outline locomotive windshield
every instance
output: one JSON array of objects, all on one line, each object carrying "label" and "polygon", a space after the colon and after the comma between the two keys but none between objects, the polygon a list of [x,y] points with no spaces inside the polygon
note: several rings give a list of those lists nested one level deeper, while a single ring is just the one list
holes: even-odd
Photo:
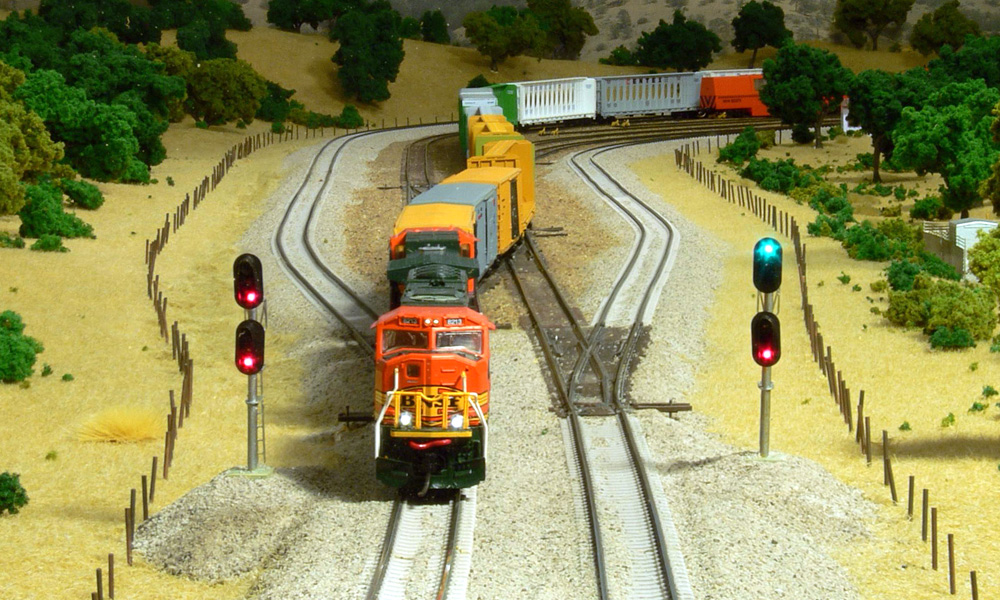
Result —
[{"label": "locomotive windshield", "polygon": [[441,331],[436,334],[435,345],[437,350],[466,351],[481,355],[482,349],[482,331],[474,330],[467,330],[465,331]]},{"label": "locomotive windshield", "polygon": [[423,331],[385,329],[382,333],[382,352],[387,353],[404,348],[413,348],[424,349],[428,348],[428,337],[427,332]]}]

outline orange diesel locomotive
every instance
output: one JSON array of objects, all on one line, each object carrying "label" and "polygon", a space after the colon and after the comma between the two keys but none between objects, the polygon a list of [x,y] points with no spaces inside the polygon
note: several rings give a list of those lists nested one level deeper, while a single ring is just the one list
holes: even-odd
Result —
[{"label": "orange diesel locomotive", "polygon": [[489,332],[495,327],[478,309],[476,284],[497,260],[521,239],[534,213],[534,146],[510,128],[497,127],[496,115],[474,115],[468,119],[469,140],[479,153],[469,158],[465,169],[414,198],[398,216],[389,245],[388,277],[391,291],[390,310],[376,322],[375,390],[374,395],[376,476],[385,484],[423,493],[430,489],[469,487],[484,479],[489,436],[490,376]]}]

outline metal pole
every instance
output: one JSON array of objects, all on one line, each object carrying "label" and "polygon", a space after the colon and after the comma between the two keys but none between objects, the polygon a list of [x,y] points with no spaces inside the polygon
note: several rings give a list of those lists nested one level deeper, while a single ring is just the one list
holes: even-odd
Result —
[{"label": "metal pole", "polygon": [[[759,453],[762,458],[767,458],[769,453],[770,397],[770,392],[773,387],[771,380],[771,367],[762,367],[762,374],[759,386],[761,391],[760,402],[760,420],[759,443]],[[767,312],[773,312],[774,300],[774,293],[765,293],[763,301],[763,310]]]},{"label": "metal pole", "polygon": [[258,454],[257,447],[257,438],[256,433],[257,425],[258,403],[256,395],[256,384],[257,374],[248,375],[248,395],[247,399],[248,417],[248,471],[254,471],[257,467]]},{"label": "metal pole", "polygon": [[[258,408],[259,402],[256,394],[257,390],[257,374],[252,374],[248,376],[248,388],[247,401],[248,417],[247,440],[248,444],[247,449],[247,460],[248,470],[252,471],[256,470],[258,463],[257,432]],[[249,309],[249,318],[256,321],[256,307]]]}]

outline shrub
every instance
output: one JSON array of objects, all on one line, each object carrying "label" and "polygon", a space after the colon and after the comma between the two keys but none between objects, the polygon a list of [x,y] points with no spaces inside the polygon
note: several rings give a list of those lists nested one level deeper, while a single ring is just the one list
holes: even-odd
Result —
[{"label": "shrub", "polygon": [[70,373],[66,373],[62,376],[61,380],[65,382],[69,382],[74,380],[74,376]]},{"label": "shrub", "polygon": [[987,399],[994,396],[998,395],[999,392],[991,385],[983,386],[982,392],[982,396]]},{"label": "shrub", "polygon": [[[940,329],[963,330],[974,339],[989,339],[996,324],[995,301],[990,290],[985,286],[935,279],[922,272],[916,276],[911,290],[889,292],[889,307],[883,315],[893,324],[909,327],[919,327],[928,335],[936,333]],[[957,339],[957,334],[953,331],[939,335],[938,341]]]},{"label": "shrub", "polygon": [[879,210],[881,216],[886,217],[901,217],[902,213],[902,205],[894,205],[896,206],[881,207]]},{"label": "shrub", "polygon": [[807,225],[807,232],[811,235],[819,237],[830,237],[836,239],[842,239],[845,231],[845,222],[834,216],[819,214],[814,222]]},{"label": "shrub", "polygon": [[888,284],[893,290],[902,291],[907,291],[912,290],[915,278],[921,271],[920,266],[913,262],[906,260],[894,260],[886,269]]},{"label": "shrub", "polygon": [[104,197],[98,187],[86,181],[79,181],[63,178],[60,182],[59,186],[69,199],[80,208],[91,210],[95,210],[103,205],[104,201]]},{"label": "shrub", "polygon": [[285,132],[285,127],[283,122],[276,122],[271,122],[271,132],[277,134],[281,134]]},{"label": "shrub", "polygon": [[815,135],[813,130],[809,125],[800,123],[794,125],[792,129],[792,138],[796,143],[803,144],[807,144],[813,142],[815,139]]},{"label": "shrub", "polygon": [[851,257],[860,260],[882,261],[905,258],[916,253],[919,248],[919,240],[916,228],[910,226],[900,219],[889,219],[876,226],[867,221],[846,230],[842,242]]},{"label": "shrub", "polygon": [[952,426],[957,422],[953,413],[948,413],[948,415],[941,420],[941,427],[947,427]]},{"label": "shrub", "polygon": [[19,213],[22,222],[19,232],[22,237],[39,237],[44,234],[51,234],[69,238],[82,237],[93,237],[93,228],[75,216],[64,212],[62,204],[62,192],[50,182],[46,181],[36,185],[29,185],[26,189],[26,203]]},{"label": "shrub", "polygon": [[719,156],[716,162],[726,162],[736,166],[740,166],[745,162],[756,156],[757,153],[761,147],[761,142],[752,126],[748,126],[736,137],[734,141],[719,149]]},{"label": "shrub", "polygon": [[878,280],[870,284],[870,289],[874,292],[879,293],[883,292],[887,290],[889,286],[888,280]]},{"label": "shrub", "polygon": [[968,411],[969,413],[976,412],[980,412],[984,411],[988,408],[988,404],[975,401],[971,406]]},{"label": "shrub", "polygon": [[922,269],[932,276],[955,281],[959,281],[962,277],[953,266],[947,263],[937,256],[925,251],[921,251],[917,254]]},{"label": "shrub", "polygon": [[851,276],[842,271],[840,276],[836,277],[841,283],[845,285],[849,283],[851,279]]},{"label": "shrub", "polygon": [[793,159],[789,159],[772,162],[768,160],[757,159],[751,157],[747,165],[741,172],[741,176],[748,178],[756,182],[764,189],[771,191],[779,191],[783,193],[789,193],[793,188],[810,186],[819,178],[806,169],[800,169],[795,163]]},{"label": "shrub", "polygon": [[132,442],[155,439],[159,436],[158,429],[160,418],[158,413],[132,407],[118,407],[105,410],[94,416],[82,425],[77,434],[77,438],[82,441],[111,442]]},{"label": "shrub", "polygon": [[44,234],[29,248],[34,251],[57,252],[68,252],[70,248],[66,248],[62,243],[62,238],[57,235],[48,234]]},{"label": "shrub", "polygon": [[44,350],[43,346],[36,339],[23,335],[24,325],[20,316],[12,311],[5,311],[0,314],[0,381],[7,383],[22,381],[31,375],[36,358],[36,354]]},{"label": "shrub", "polygon": [[909,431],[911,430],[911,426],[908,421],[904,421],[899,427],[899,430],[904,431]]},{"label": "shrub", "polygon": [[5,232],[0,232],[0,248],[25,248],[25,243],[23,238],[11,235]]},{"label": "shrub", "polygon": [[951,218],[953,213],[950,209],[944,206],[940,197],[936,196],[929,196],[916,201],[914,207],[910,209],[909,214],[912,219],[934,220],[947,220]]},{"label": "shrub", "polygon": [[900,185],[893,189],[893,194],[896,199],[901,202],[904,201],[907,196],[907,191],[905,187]]},{"label": "shrub", "polygon": [[484,75],[480,73],[468,82],[465,87],[468,88],[478,88],[487,87],[492,85]]},{"label": "shrub", "polygon": [[17,514],[20,508],[24,507],[28,502],[28,497],[25,490],[19,480],[19,474],[15,473],[5,472],[0,475],[0,517],[6,511],[12,514]]},{"label": "shrub", "polygon": [[839,126],[833,126],[828,129],[827,135],[827,139],[832,140],[839,136],[844,135],[843,129]]},{"label": "shrub", "polygon": [[343,128],[348,129],[361,127],[364,124],[364,120],[355,106],[347,103],[342,110],[341,114],[337,117],[338,125]]}]

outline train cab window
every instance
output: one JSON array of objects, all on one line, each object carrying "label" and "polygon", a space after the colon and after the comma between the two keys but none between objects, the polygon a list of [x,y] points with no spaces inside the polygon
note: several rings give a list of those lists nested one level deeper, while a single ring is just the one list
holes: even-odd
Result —
[{"label": "train cab window", "polygon": [[426,349],[428,346],[428,336],[426,332],[420,331],[385,329],[382,334],[382,352],[387,353],[404,348],[409,348]]},{"label": "train cab window", "polygon": [[416,378],[420,376],[420,364],[408,363],[406,365],[406,376],[409,378]]},{"label": "train cab window", "polygon": [[464,351],[481,354],[482,350],[482,331],[474,330],[467,330],[463,331],[441,331],[436,334],[435,345],[437,350]]}]

